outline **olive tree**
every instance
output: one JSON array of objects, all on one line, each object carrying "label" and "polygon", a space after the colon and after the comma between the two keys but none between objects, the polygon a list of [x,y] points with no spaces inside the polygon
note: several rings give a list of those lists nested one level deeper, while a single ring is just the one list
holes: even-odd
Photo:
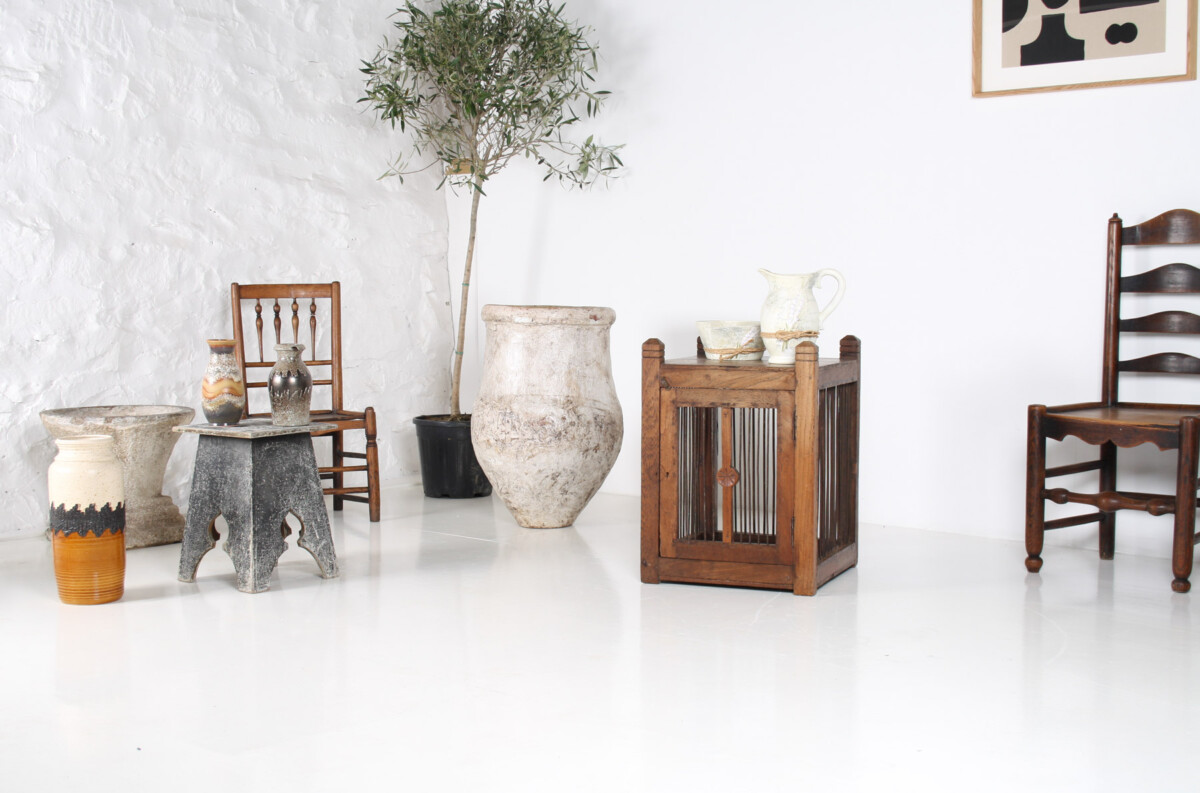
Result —
[{"label": "olive tree", "polygon": [[567,139],[582,117],[595,116],[609,92],[593,88],[598,48],[588,38],[592,30],[563,18],[563,7],[546,0],[443,0],[429,11],[409,0],[393,16],[394,38],[385,41],[373,59],[363,62],[367,90],[359,101],[368,103],[380,118],[408,133],[411,149],[394,160],[383,177],[403,175],[430,167],[442,167],[445,174],[438,187],[448,184],[471,189],[471,208],[451,383],[451,419],[461,419],[460,388],[468,299],[480,201],[488,181],[518,156],[532,159],[546,169],[545,179],[557,178],[569,186],[585,187],[613,175],[621,165],[616,146],[602,145],[589,135],[581,144]]}]

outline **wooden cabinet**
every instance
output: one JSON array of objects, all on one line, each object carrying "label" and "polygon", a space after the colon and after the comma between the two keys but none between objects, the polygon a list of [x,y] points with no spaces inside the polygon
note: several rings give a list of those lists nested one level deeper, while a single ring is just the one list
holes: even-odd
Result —
[{"label": "wooden cabinet", "polygon": [[686,582],[790,590],[799,595],[814,595],[818,587],[857,563],[857,495],[860,340],[846,336],[837,359],[819,359],[817,346],[808,341],[798,345],[795,365],[775,366],[758,361],[722,361],[705,359],[701,350],[695,358],[664,360],[664,343],[652,338],[643,344],[642,469],[642,582]]}]

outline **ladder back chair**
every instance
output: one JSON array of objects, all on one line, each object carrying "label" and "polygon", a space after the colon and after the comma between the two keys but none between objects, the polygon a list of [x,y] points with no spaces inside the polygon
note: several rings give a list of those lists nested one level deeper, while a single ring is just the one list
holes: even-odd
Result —
[{"label": "ladder back chair", "polygon": [[[1134,246],[1200,244],[1200,213],[1177,208],[1135,226],[1125,227],[1116,214],[1108,222],[1107,280],[1101,401],[1053,407],[1032,404],[1028,409],[1026,517],[1026,569],[1035,573],[1041,569],[1044,531],[1098,522],[1100,559],[1112,559],[1115,548],[1115,511],[1134,508],[1156,516],[1173,514],[1172,589],[1181,593],[1189,591],[1196,535],[1195,526],[1200,418],[1200,405],[1127,402],[1118,399],[1118,378],[1126,372],[1200,376],[1200,359],[1182,352],[1161,352],[1132,359],[1120,359],[1121,334],[1188,335],[1200,337],[1200,316],[1184,310],[1170,310],[1132,318],[1121,318],[1122,296],[1127,294],[1200,295],[1200,270],[1190,264],[1172,263],[1139,274],[1125,275],[1122,269],[1122,250]],[[1117,448],[1129,448],[1149,442],[1164,451],[1178,450],[1174,491],[1162,495],[1117,490]],[[1046,438],[1061,440],[1070,435],[1099,448],[1099,460],[1046,468]],[[1081,493],[1062,488],[1046,488],[1047,478],[1098,470],[1099,485],[1097,493]],[[1045,521],[1045,502],[1087,504],[1097,511]]]},{"label": "ladder back chair", "polygon": [[[320,478],[331,483],[323,492],[332,496],[334,509],[342,510],[344,501],[367,503],[372,523],[380,520],[379,472],[376,416],[372,406],[359,411],[344,408],[343,399],[340,282],[321,284],[295,284],[231,285],[235,350],[247,392],[244,417],[270,416],[269,404],[266,412],[251,412],[256,390],[266,398],[267,381],[275,360],[274,345],[284,343],[305,343],[304,360],[313,377],[313,400],[310,421],[335,424],[337,429],[317,434],[332,439],[331,465],[319,468]],[[365,437],[363,452],[346,449],[344,433],[362,431]],[[365,483],[347,487],[345,480],[346,474],[365,476]],[[328,337],[328,358],[317,358],[318,343]],[[317,334],[322,326],[327,333]]]}]

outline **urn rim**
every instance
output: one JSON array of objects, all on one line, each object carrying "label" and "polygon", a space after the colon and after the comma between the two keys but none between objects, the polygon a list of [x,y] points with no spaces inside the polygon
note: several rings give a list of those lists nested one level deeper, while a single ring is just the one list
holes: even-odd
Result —
[{"label": "urn rim", "polygon": [[489,304],[482,307],[481,316],[484,322],[504,322],[523,325],[563,325],[610,326],[615,322],[616,314],[611,307],[545,305],[507,305]]}]

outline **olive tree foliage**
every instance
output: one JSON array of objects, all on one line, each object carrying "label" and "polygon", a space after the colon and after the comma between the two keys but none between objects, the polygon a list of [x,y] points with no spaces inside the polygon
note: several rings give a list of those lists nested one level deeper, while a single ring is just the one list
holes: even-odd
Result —
[{"label": "olive tree foliage", "polygon": [[570,186],[586,187],[615,175],[621,164],[617,146],[602,145],[589,135],[581,144],[567,138],[583,116],[595,116],[609,92],[593,88],[598,47],[587,39],[592,31],[563,18],[563,7],[548,0],[443,0],[430,11],[409,0],[392,16],[396,32],[361,69],[367,75],[365,95],[361,99],[382,119],[408,133],[412,150],[397,157],[383,177],[404,175],[433,166],[443,165],[445,176],[439,184],[470,187],[472,199],[452,381],[450,418],[461,418],[459,399],[467,304],[480,198],[485,194],[485,183],[517,156],[533,159],[546,170],[545,179],[556,178]]}]

